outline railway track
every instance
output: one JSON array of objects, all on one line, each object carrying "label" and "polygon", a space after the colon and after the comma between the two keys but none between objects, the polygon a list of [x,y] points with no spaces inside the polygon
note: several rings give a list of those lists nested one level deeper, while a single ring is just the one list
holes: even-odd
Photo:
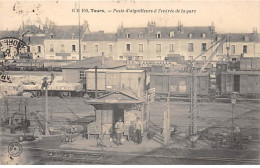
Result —
[{"label": "railway track", "polygon": [[140,162],[143,164],[152,164],[152,162],[147,161],[150,160],[157,161],[161,160],[161,162],[156,164],[164,163],[163,164],[171,163],[169,164],[179,163],[199,163],[203,164],[204,162],[216,164],[260,164],[260,159],[252,159],[230,158],[204,157],[182,156],[175,156],[152,154],[128,153],[124,153],[108,151],[79,150],[61,149],[48,149],[42,148],[24,147],[25,150],[28,150],[33,153],[33,157],[37,158],[39,163],[58,162],[68,163],[75,164],[90,164],[107,165],[130,164],[140,164]]}]

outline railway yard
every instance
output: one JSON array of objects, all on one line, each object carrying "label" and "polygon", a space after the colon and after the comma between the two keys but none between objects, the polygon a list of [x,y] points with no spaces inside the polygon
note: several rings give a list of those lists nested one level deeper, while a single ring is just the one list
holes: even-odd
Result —
[{"label": "railway yard", "polygon": [[[179,71],[175,69],[177,64],[163,63],[170,67],[156,65],[149,70],[121,68],[125,65],[113,66],[117,69],[99,69],[90,62],[91,66],[83,70],[72,71],[67,67],[67,72],[49,71],[6,71],[5,75],[11,76],[11,82],[1,80],[0,84],[1,90],[1,163],[6,164],[260,164],[259,155],[260,148],[259,144],[260,138],[260,115],[258,79],[259,71],[253,71],[227,70],[227,63],[217,64],[217,70],[215,74],[215,79],[211,79],[211,72],[204,72],[196,75],[182,68]],[[142,143],[137,145],[129,139],[130,124],[140,117],[145,130],[142,134]],[[124,135],[121,139],[122,145],[116,144],[115,126],[120,117],[124,120]],[[10,148],[12,144],[17,144],[21,153],[14,157],[10,154]],[[243,79],[248,76],[248,85],[245,85]],[[74,79],[75,71],[79,77]],[[101,65],[104,60],[100,57]],[[17,151],[17,147],[11,149]]]},{"label": "railway yard", "polygon": [[260,51],[259,10],[260,4],[254,1],[236,2],[168,2],[138,2],[134,0],[113,0],[113,2],[68,2],[56,0],[52,2],[8,1],[0,4],[3,22],[0,28],[0,165],[206,165],[260,165]]},{"label": "railway yard", "polygon": [[[84,139],[80,133],[74,136],[72,142],[62,143],[60,135],[64,129],[72,124],[78,128],[79,132],[83,130],[88,121],[87,117],[95,114],[92,106],[88,105],[83,98],[74,97],[70,99],[62,99],[58,97],[53,97],[49,99],[49,111],[51,116],[53,135],[46,137],[44,135],[34,141],[28,141],[21,142],[23,149],[23,153],[18,157],[11,160],[1,155],[1,159],[7,159],[11,164],[16,162],[18,159],[22,159],[24,164],[115,164],[153,164],[191,164],[259,164],[259,118],[259,103],[239,102],[235,108],[235,126],[239,126],[242,134],[245,137],[252,136],[252,141],[245,141],[242,149],[232,149],[226,146],[214,147],[214,140],[208,138],[217,134],[230,133],[231,127],[231,107],[229,103],[219,102],[203,102],[199,103],[200,111],[198,115],[198,130],[206,129],[208,130],[204,137],[198,140],[196,148],[190,148],[189,142],[185,136],[189,123],[189,102],[177,101],[170,102],[171,123],[175,126],[177,130],[171,141],[166,147],[162,145],[163,136],[159,133],[161,128],[163,128],[163,115],[162,111],[165,107],[165,102],[154,101],[150,106],[151,112],[151,129],[156,135],[150,139],[144,139],[144,143],[139,147],[126,141],[119,147],[109,141],[108,136],[104,140],[105,147],[97,147],[94,138]],[[44,116],[44,97],[38,98],[28,98],[27,113],[38,112],[40,116]],[[8,155],[7,151],[7,147],[10,142],[15,141],[24,133],[18,130],[15,134],[10,134],[6,131],[1,134],[1,150],[2,155]],[[28,119],[31,120],[31,128],[35,125],[33,118],[30,114]],[[1,161],[3,164],[6,160]],[[37,159],[30,159],[34,157]]]}]

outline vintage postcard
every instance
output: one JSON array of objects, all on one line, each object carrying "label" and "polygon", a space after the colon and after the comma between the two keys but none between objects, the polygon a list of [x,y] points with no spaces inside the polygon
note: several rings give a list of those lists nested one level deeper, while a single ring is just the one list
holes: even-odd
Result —
[{"label": "vintage postcard", "polygon": [[1,0],[0,5],[0,110],[1,117],[0,142],[0,165],[231,165],[256,165],[260,164],[260,21],[260,1],[252,0],[235,1],[231,0],[153,0],[149,1],[139,0],[101,0],[97,1],[87,0]]}]

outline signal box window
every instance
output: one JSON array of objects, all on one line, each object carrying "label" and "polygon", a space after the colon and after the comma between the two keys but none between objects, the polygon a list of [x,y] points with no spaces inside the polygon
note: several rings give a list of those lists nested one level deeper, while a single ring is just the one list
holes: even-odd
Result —
[{"label": "signal box window", "polygon": [[82,79],[86,79],[86,75],[85,71],[80,71],[79,74],[79,78]]}]

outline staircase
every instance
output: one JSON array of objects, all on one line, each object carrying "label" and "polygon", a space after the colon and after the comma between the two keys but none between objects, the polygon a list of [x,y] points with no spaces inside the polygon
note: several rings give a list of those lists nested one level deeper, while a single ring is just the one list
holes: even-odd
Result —
[{"label": "staircase", "polygon": [[160,144],[161,145],[165,144],[164,143],[163,129],[157,125],[156,126],[153,122],[152,124],[151,122],[149,130],[150,138],[152,140]]}]

